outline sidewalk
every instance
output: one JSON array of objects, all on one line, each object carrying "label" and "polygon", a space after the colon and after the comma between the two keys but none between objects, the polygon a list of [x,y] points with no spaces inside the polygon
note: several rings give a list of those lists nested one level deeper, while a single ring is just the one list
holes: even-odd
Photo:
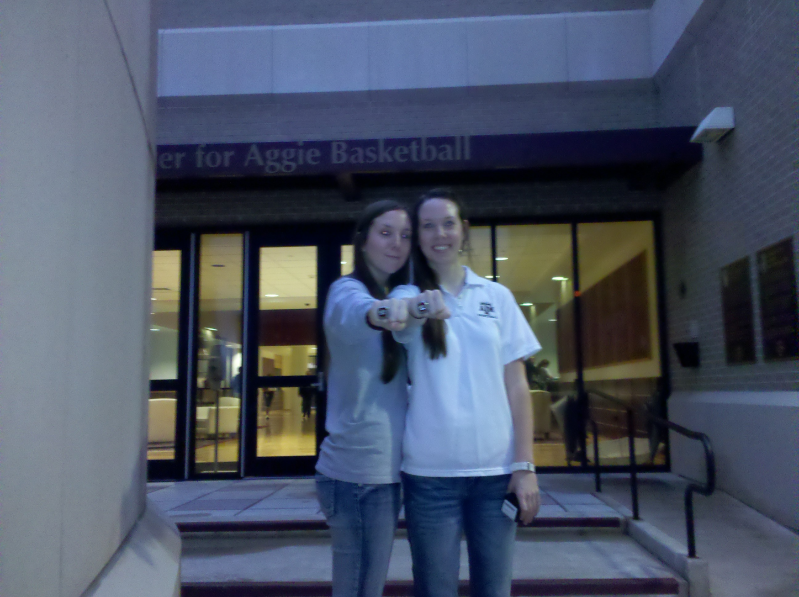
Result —
[{"label": "sidewalk", "polygon": [[[722,491],[717,490],[709,497],[694,495],[695,528],[697,556],[707,561],[709,566],[711,594],[715,597],[799,597],[799,535],[763,515]],[[641,518],[683,545],[687,545],[683,496],[687,481],[677,475],[666,473],[638,474],[639,488],[639,510]],[[592,492],[594,488],[592,475],[541,475],[543,487],[556,487],[565,492]],[[602,493],[613,498],[627,508],[631,508],[629,474],[607,474],[602,477]]]},{"label": "sidewalk", "polygon": [[[233,481],[191,481],[176,483],[148,483],[148,496],[176,522],[215,521],[263,521],[324,520],[316,498],[313,478],[277,478],[273,479],[249,479]],[[542,490],[542,507],[538,517],[549,518],[576,518],[587,517],[618,518],[620,514],[586,491],[564,491],[555,486]]]}]

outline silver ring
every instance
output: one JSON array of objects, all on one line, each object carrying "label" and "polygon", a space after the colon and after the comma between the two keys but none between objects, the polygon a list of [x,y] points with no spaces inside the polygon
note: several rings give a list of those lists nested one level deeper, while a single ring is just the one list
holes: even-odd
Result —
[{"label": "silver ring", "polygon": [[426,313],[428,310],[428,302],[424,301],[422,301],[417,304],[417,312],[420,313]]},{"label": "silver ring", "polygon": [[378,318],[383,319],[387,317],[388,313],[388,308],[386,307],[381,307],[377,309],[377,314]]}]

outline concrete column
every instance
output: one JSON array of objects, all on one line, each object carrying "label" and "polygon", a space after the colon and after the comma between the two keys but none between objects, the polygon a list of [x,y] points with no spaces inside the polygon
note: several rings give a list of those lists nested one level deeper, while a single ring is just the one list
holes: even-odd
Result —
[{"label": "concrete column", "polygon": [[180,540],[174,527],[146,505],[147,338],[153,221],[154,151],[154,50],[150,0],[11,0],[0,5],[0,332],[0,595],[19,597],[77,597],[83,595],[175,596],[179,589]]}]

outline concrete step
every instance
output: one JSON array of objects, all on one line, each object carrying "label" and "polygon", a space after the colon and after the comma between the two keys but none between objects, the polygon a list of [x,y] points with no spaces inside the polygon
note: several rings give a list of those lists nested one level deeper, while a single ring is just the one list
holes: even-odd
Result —
[{"label": "concrete step", "polygon": [[[594,597],[598,596],[609,597],[660,597],[678,594],[670,589],[662,590],[651,583],[647,585],[625,581],[594,582],[590,581],[537,581],[526,583],[515,581],[511,589],[511,597]],[[183,583],[181,593],[182,597],[332,597],[332,591],[329,583],[324,586],[312,586],[312,583],[298,583],[289,585],[274,583]],[[383,596],[388,597],[413,597],[413,585],[409,582],[401,583],[389,580],[386,584]],[[468,582],[461,581],[458,591],[459,597],[469,597]]]},{"label": "concrete step", "polygon": [[[558,595],[687,595],[686,582],[623,533],[621,529],[578,529],[528,528],[519,530],[514,557],[514,580],[512,594],[516,596]],[[268,532],[183,534],[182,580],[184,597],[293,597],[326,597],[330,596],[331,554],[329,539],[324,531],[295,531],[290,533]],[[394,546],[385,594],[399,597],[412,596],[411,558],[407,540],[400,531]],[[461,548],[461,595],[468,595],[468,562],[464,541]]]},{"label": "concrete step", "polygon": [[[179,520],[175,522],[182,535],[205,533],[225,534],[275,532],[316,531],[326,531],[328,527],[324,519],[296,519],[290,520],[240,519],[227,518],[214,520]],[[576,529],[597,528],[622,529],[625,519],[621,516],[573,516],[543,517],[538,515],[532,523],[523,528],[549,529],[564,528]],[[402,517],[398,523],[398,529],[402,532],[406,527],[406,521]]]}]

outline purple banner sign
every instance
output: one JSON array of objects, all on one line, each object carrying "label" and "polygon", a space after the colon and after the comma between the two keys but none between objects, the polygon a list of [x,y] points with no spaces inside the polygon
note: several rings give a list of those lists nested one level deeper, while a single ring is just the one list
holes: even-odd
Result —
[{"label": "purple banner sign", "polygon": [[695,163],[701,159],[701,146],[689,143],[692,127],[515,135],[432,137],[386,139],[179,145],[162,145],[158,147],[157,178],[198,178],[220,176],[266,176],[440,170],[480,170],[500,168],[529,168],[575,166],[594,166],[643,163]]}]

